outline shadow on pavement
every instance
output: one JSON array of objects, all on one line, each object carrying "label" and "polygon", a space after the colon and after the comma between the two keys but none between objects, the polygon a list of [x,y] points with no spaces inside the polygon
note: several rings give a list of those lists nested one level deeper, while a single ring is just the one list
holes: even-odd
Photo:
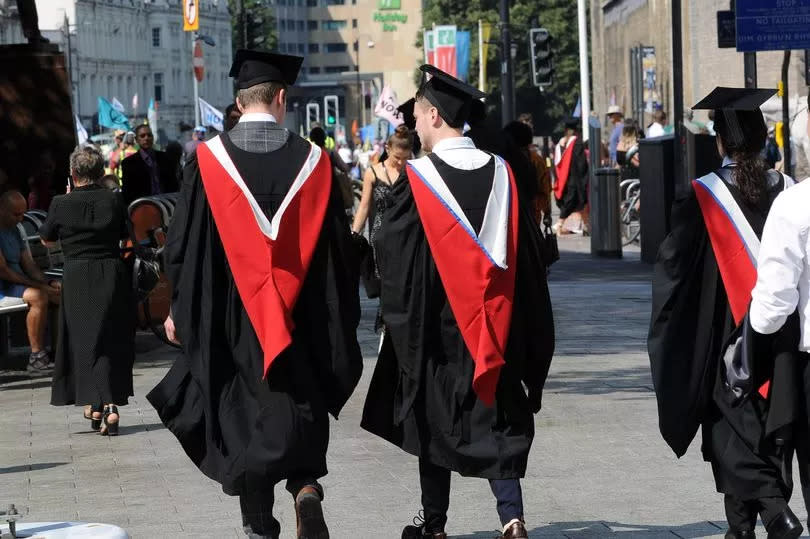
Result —
[{"label": "shadow on pavement", "polygon": [[43,470],[69,464],[66,462],[54,462],[52,463],[37,463],[0,468],[0,474],[10,474],[29,471]]},{"label": "shadow on pavement", "polygon": [[[554,537],[585,538],[622,536],[649,537],[680,537],[684,539],[691,539],[724,533],[726,531],[707,521],[676,526],[627,524],[607,521],[582,521],[580,522],[562,522],[554,523],[529,530],[529,537]],[[480,531],[472,534],[453,536],[454,539],[491,539],[498,536],[498,531]]]},{"label": "shadow on pavement", "polygon": [[543,391],[560,394],[601,395],[616,393],[651,393],[653,389],[650,370],[647,366],[627,368],[621,368],[593,371],[555,371],[552,361],[552,369]]},{"label": "shadow on pavement", "polygon": [[165,426],[161,423],[154,423],[144,424],[142,423],[129,425],[125,423],[126,418],[125,415],[122,419],[122,423],[119,427],[119,436],[135,434],[142,432],[153,431],[165,429]]},{"label": "shadow on pavement", "polygon": [[617,281],[637,281],[648,282],[652,279],[653,267],[640,261],[639,253],[628,253],[623,259],[599,258],[593,257],[588,253],[573,251],[563,251],[565,246],[561,245],[560,260],[552,265],[549,277],[549,282],[577,281],[592,282]]}]

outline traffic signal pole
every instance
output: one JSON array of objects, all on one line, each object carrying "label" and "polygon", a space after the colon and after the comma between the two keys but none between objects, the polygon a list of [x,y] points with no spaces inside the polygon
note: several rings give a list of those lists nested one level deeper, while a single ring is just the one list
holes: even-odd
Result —
[{"label": "traffic signal pole", "polygon": [[500,0],[500,34],[501,44],[500,48],[501,58],[501,79],[502,101],[502,125],[505,125],[515,119],[514,88],[514,83],[512,67],[511,48],[511,39],[509,25],[509,0]]},{"label": "traffic signal pole", "polygon": [[587,141],[589,136],[590,98],[590,89],[589,70],[588,47],[587,22],[585,0],[578,0],[578,19],[579,41],[580,77],[581,120],[582,126],[582,136],[584,141]]}]

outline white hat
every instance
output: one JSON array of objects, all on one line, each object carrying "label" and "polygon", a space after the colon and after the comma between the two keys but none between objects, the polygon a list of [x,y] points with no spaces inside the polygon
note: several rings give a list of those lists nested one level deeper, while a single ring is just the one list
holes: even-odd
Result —
[{"label": "white hat", "polygon": [[622,111],[620,107],[616,105],[610,105],[608,108],[607,113],[608,117],[609,115],[618,114],[623,115]]}]

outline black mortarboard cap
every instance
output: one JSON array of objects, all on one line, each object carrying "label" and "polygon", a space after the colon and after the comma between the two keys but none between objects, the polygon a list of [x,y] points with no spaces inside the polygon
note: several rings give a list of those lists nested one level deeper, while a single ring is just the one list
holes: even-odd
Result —
[{"label": "black mortarboard cap", "polygon": [[778,91],[774,89],[739,88],[716,87],[712,92],[691,108],[695,110],[712,110],[722,112],[729,129],[729,134],[737,144],[741,143],[744,137],[737,112],[746,111],[760,111],[760,107]]},{"label": "black mortarboard cap", "polygon": [[575,117],[569,117],[564,120],[564,126],[567,128],[577,130],[581,130],[582,119]]},{"label": "black mortarboard cap", "polygon": [[397,107],[397,109],[402,115],[403,123],[411,130],[415,130],[415,121],[414,112],[415,98],[411,98]]},{"label": "black mortarboard cap", "polygon": [[457,128],[462,127],[469,115],[471,103],[475,99],[483,98],[486,94],[456,78],[440,70],[434,66],[426,64],[419,67],[423,74],[423,79],[419,92],[432,104],[437,108],[442,118],[452,127]]},{"label": "black mortarboard cap", "polygon": [[295,83],[304,57],[252,50],[241,49],[236,52],[229,76],[235,78],[239,89],[243,89],[266,82],[283,82],[290,86]]}]

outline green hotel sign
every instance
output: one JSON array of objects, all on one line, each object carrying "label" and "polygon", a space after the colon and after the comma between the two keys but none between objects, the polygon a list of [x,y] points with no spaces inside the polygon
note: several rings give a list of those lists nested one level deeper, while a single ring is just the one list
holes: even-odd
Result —
[{"label": "green hotel sign", "polygon": [[[391,12],[387,10],[400,9],[400,0],[377,0],[380,10],[373,13],[373,21],[382,23],[384,32],[395,31],[397,30],[397,26],[395,23],[405,24],[409,18],[407,14],[400,12]],[[397,7],[381,7],[384,6],[394,5]]]},{"label": "green hotel sign", "polygon": [[378,0],[378,10],[397,10],[401,9],[401,0]]}]

